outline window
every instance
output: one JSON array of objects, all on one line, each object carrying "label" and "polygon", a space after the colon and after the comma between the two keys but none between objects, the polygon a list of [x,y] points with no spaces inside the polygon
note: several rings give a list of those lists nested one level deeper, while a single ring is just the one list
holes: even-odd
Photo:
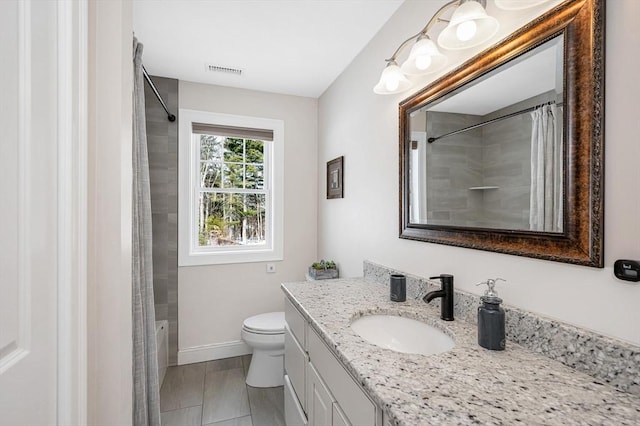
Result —
[{"label": "window", "polygon": [[282,260],[283,232],[282,202],[283,182],[283,122],[278,120],[180,110],[179,205],[179,262],[180,266]]}]

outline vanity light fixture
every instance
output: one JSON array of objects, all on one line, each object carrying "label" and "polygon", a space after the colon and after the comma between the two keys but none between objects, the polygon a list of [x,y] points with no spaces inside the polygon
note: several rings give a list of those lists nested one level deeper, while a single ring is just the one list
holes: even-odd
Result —
[{"label": "vanity light fixture", "polygon": [[454,50],[461,50],[477,46],[489,40],[498,31],[499,25],[498,20],[488,15],[487,14],[484,7],[478,1],[472,0],[468,0],[461,3],[454,12],[446,28],[442,31],[438,37],[438,44],[445,49]]},{"label": "vanity light fixture", "polygon": [[447,57],[439,51],[435,43],[426,35],[421,34],[413,46],[407,59],[403,64],[401,68],[402,72],[409,75],[420,75],[438,71],[446,65],[447,61]]},{"label": "vanity light fixture", "polygon": [[387,65],[383,71],[379,83],[374,88],[374,92],[377,94],[390,94],[399,93],[404,91],[411,87],[411,82],[407,79],[394,59],[387,61]]},{"label": "vanity light fixture", "polygon": [[[375,94],[393,94],[402,92],[410,88],[412,83],[405,75],[422,75],[439,71],[447,64],[447,57],[439,51],[438,47],[428,34],[435,24],[439,22],[448,23],[447,27],[440,33],[437,41],[440,47],[451,50],[459,50],[477,46],[485,42],[495,35],[499,27],[498,21],[485,13],[486,0],[452,0],[439,9],[420,32],[406,40],[399,46],[390,58],[385,60],[387,64],[378,83],[373,89]],[[408,44],[416,40],[406,61],[399,67],[397,61],[397,57]],[[444,14],[455,8],[450,20],[441,18]]]}]

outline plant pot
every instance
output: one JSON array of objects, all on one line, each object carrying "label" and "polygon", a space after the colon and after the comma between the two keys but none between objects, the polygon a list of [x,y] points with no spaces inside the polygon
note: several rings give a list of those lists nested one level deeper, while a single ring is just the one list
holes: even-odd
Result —
[{"label": "plant pot", "polygon": [[308,269],[308,273],[311,278],[315,280],[331,279],[338,278],[339,273],[338,269],[320,269],[320,270],[309,267]]}]

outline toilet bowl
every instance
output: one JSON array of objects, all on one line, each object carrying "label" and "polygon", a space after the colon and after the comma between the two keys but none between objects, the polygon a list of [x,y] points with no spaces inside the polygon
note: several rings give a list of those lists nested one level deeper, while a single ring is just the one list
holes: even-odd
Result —
[{"label": "toilet bowl", "polygon": [[246,379],[246,384],[253,387],[269,387],[282,386],[284,382],[284,331],[285,323],[284,312],[271,312],[250,317],[245,320],[242,327],[241,336],[245,343],[253,349],[253,353]]}]

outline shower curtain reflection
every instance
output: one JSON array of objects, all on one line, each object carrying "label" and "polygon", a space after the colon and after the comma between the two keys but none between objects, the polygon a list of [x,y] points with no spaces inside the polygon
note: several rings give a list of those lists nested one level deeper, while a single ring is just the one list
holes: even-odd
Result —
[{"label": "shower curtain reflection", "polygon": [[562,232],[563,205],[562,201],[563,193],[563,170],[562,163],[563,155],[562,138],[557,125],[558,109],[555,104],[546,104],[537,108],[531,113],[532,121],[531,150],[531,181],[530,204],[530,231]]}]

